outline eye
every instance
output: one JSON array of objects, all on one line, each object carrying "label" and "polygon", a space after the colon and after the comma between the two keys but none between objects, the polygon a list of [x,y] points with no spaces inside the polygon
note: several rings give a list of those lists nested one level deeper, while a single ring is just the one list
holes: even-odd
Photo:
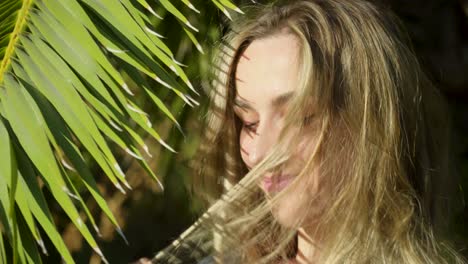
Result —
[{"label": "eye", "polygon": [[258,122],[253,122],[249,123],[247,122],[243,122],[243,128],[244,128],[249,131],[251,132],[255,132],[256,128],[256,124],[257,126]]}]

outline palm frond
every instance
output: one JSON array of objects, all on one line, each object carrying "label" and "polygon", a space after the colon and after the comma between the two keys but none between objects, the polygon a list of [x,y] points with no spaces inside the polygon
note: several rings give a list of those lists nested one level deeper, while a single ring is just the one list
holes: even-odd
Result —
[{"label": "palm frond", "polygon": [[[196,37],[197,29],[181,11],[168,0],[151,1],[109,0],[46,0],[9,0],[0,4],[0,146],[0,262],[6,263],[8,259],[7,247],[13,249],[13,263],[41,263],[39,252],[47,254],[42,236],[46,235],[66,263],[74,263],[73,259],[57,229],[43,193],[47,189],[70,219],[90,246],[105,260],[92,232],[79,214],[80,210],[84,211],[91,226],[99,233],[95,220],[83,200],[77,184],[84,186],[124,239],[123,233],[115,217],[100,192],[86,156],[90,156],[116,188],[124,193],[131,188],[109,144],[113,144],[121,148],[138,161],[147,172],[162,186],[155,174],[150,169],[146,160],[150,153],[137,130],[143,130],[168,150],[175,152],[161,137],[152,125],[148,114],[143,111],[133,94],[141,92],[180,129],[179,125],[171,110],[160,98],[161,89],[169,89],[173,96],[191,106],[199,104],[189,94],[197,94],[184,69],[184,65],[176,60],[174,55],[151,23],[154,19],[165,19],[154,10],[164,10],[178,19],[181,25],[180,31],[188,37],[199,51],[203,53],[202,46]],[[228,0],[212,0],[214,4],[227,14],[227,9],[242,12]],[[142,89],[138,91],[131,89],[123,73]],[[182,0],[184,4],[197,13],[200,13],[188,0]],[[73,180],[77,175],[79,182]]]}]

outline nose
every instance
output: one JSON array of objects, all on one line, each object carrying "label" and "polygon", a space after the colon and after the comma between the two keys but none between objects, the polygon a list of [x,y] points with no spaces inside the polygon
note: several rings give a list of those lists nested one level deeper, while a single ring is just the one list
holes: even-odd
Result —
[{"label": "nose", "polygon": [[259,124],[255,132],[250,133],[245,136],[249,137],[249,143],[246,149],[247,159],[246,163],[249,167],[253,167],[260,163],[266,156],[272,147],[275,143],[277,139],[277,131],[273,124],[269,124],[265,123],[263,124]]}]

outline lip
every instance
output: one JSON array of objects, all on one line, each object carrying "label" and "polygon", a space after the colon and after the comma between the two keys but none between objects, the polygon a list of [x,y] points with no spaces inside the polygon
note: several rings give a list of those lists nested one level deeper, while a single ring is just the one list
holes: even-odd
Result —
[{"label": "lip", "polygon": [[261,182],[261,186],[264,191],[268,193],[279,192],[285,188],[292,182],[293,178],[289,175],[281,175],[277,176],[267,177],[262,178]]}]

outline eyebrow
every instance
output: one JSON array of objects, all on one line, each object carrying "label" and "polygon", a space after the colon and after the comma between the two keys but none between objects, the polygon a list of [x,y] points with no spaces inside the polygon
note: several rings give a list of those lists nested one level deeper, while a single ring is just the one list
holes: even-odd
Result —
[{"label": "eyebrow", "polygon": [[[274,107],[278,107],[282,106],[288,102],[292,97],[294,93],[294,92],[290,91],[292,92],[287,92],[278,96],[272,100],[271,105]],[[234,101],[234,105],[244,109],[253,110],[253,108],[249,103],[249,102],[238,97],[236,97]]]}]

